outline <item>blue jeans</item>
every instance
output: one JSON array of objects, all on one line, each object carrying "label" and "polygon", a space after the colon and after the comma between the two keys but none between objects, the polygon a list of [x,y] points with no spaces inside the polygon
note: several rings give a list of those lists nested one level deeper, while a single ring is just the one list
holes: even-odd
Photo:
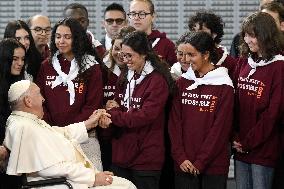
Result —
[{"label": "blue jeans", "polygon": [[237,189],[271,189],[272,187],[272,182],[273,178],[274,168],[262,166],[261,165],[251,164],[236,160],[236,183]]}]

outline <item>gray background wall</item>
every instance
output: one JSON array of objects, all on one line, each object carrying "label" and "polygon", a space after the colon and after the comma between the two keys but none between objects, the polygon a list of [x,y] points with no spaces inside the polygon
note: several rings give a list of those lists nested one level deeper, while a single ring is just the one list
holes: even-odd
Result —
[{"label": "gray background wall", "polygon": [[[244,17],[258,9],[259,0],[153,0],[158,16],[155,25],[159,30],[167,33],[168,37],[174,41],[184,32],[187,30],[187,25],[188,17],[197,10],[202,8],[211,9],[221,16],[225,22],[225,35],[222,44],[229,47],[234,34],[238,33],[240,25]],[[104,30],[101,25],[101,22],[103,18],[103,12],[106,6],[113,2],[114,0],[56,0],[0,0],[0,38],[2,38],[5,27],[8,21],[16,19],[23,19],[25,20],[32,15],[39,13],[41,13],[50,17],[53,24],[61,18],[62,12],[65,6],[70,3],[75,2],[81,3],[87,7],[90,17],[90,30],[95,33],[96,39],[101,39],[104,34]],[[121,4],[128,10],[130,0],[116,0],[114,1]]]}]

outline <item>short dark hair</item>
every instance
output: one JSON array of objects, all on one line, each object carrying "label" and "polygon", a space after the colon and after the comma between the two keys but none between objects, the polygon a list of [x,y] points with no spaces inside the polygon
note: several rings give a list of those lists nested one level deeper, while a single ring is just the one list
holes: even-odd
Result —
[{"label": "short dark hair", "polygon": [[106,12],[111,11],[119,11],[123,13],[125,19],[126,17],[126,13],[122,5],[117,3],[113,3],[109,5],[108,5],[105,10],[104,13],[105,16]]},{"label": "short dark hair", "polygon": [[282,4],[275,1],[268,3],[262,5],[260,8],[262,10],[267,9],[265,10],[271,11],[277,13],[278,13],[280,22],[284,21],[284,6]]},{"label": "short dark hair", "polygon": [[196,24],[198,23],[201,28],[200,28],[201,30],[203,26],[206,26],[211,32],[216,34],[216,38],[215,36],[214,41],[218,45],[221,41],[224,34],[223,27],[224,29],[224,23],[221,17],[213,13],[212,11],[208,10],[199,10],[193,15],[189,18],[189,20],[188,24],[189,30],[193,31]]},{"label": "short dark hair", "polygon": [[80,9],[84,11],[85,11],[85,12],[88,18],[88,12],[87,8],[83,5],[79,3],[72,3],[68,5],[64,8],[64,13],[63,11],[64,17],[66,12],[68,9]]}]

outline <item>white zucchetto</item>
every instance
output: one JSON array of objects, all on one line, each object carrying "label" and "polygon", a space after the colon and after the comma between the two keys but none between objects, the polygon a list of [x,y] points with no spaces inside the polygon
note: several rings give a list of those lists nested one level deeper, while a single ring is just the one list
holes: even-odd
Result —
[{"label": "white zucchetto", "polygon": [[10,88],[8,92],[8,101],[11,102],[12,102],[19,99],[19,97],[25,93],[29,88],[31,84],[31,81],[27,80],[22,80],[18,81],[14,83],[10,86]]}]

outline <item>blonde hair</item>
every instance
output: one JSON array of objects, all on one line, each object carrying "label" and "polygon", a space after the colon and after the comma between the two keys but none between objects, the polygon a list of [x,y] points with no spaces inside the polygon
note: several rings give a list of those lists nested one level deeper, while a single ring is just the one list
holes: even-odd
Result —
[{"label": "blonde hair", "polygon": [[136,1],[140,2],[144,2],[148,4],[149,5],[149,9],[152,14],[155,13],[155,10],[153,2],[150,0],[133,0],[129,3],[131,4],[131,3]]}]

